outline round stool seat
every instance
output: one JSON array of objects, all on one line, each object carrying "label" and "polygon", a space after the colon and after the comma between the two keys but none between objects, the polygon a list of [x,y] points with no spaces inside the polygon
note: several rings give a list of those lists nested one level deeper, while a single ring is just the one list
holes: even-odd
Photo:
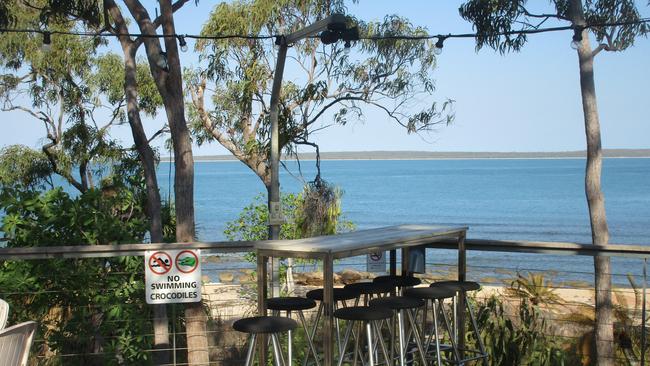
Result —
[{"label": "round stool seat", "polygon": [[315,301],[311,299],[299,297],[276,297],[267,299],[267,308],[271,310],[294,311],[310,309],[315,307],[316,305]]},{"label": "round stool seat", "polygon": [[[334,288],[333,295],[334,301],[344,301],[349,300],[356,299],[359,294],[358,292],[352,289],[338,288]],[[321,288],[317,289],[311,290],[306,293],[306,297],[313,300],[318,301],[323,301],[324,295],[324,290]]]},{"label": "round stool seat", "polygon": [[257,334],[260,333],[275,333],[284,332],[295,329],[297,327],[297,323],[293,320],[285,317],[269,316],[259,316],[255,317],[252,317],[240,319],[233,323],[233,329],[240,332]]},{"label": "round stool seat", "polygon": [[358,283],[349,284],[345,285],[345,289],[353,290],[357,291],[360,295],[371,295],[387,293],[394,289],[392,283],[370,282],[356,282]]},{"label": "round stool seat", "polygon": [[334,312],[334,316],[339,319],[355,321],[374,321],[379,320],[386,319],[390,318],[393,314],[392,310],[384,307],[362,306],[351,307],[343,308],[339,309]]},{"label": "round stool seat", "polygon": [[410,288],[405,291],[405,296],[418,298],[421,299],[442,299],[454,297],[456,293],[456,291],[448,287],[439,286],[441,287],[424,287]]},{"label": "round stool seat", "polygon": [[475,291],[480,290],[481,287],[479,283],[471,281],[456,281],[450,280],[448,281],[441,281],[433,283],[429,286],[433,287],[442,286],[446,286],[452,288],[456,291]]},{"label": "round stool seat", "polygon": [[420,299],[414,297],[396,296],[390,296],[392,297],[377,298],[370,301],[370,305],[372,306],[390,308],[388,309],[396,310],[411,309],[420,307],[424,305],[424,301]]},{"label": "round stool seat", "polygon": [[392,284],[396,287],[410,287],[420,285],[422,281],[418,278],[411,276],[385,275],[384,276],[379,276],[373,279],[373,282],[378,283],[387,282]]}]

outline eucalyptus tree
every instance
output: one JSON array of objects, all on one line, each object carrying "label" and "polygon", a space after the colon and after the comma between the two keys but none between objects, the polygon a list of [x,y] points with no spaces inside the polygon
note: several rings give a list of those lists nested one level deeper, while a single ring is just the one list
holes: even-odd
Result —
[{"label": "eucalyptus tree", "polygon": [[[587,147],[587,154],[585,180],[585,191],[588,205],[593,245],[608,245],[609,233],[606,216],[604,196],[601,187],[602,152],[600,126],[594,78],[594,59],[601,51],[612,52],[623,51],[633,45],[637,37],[648,34],[648,26],[640,20],[639,12],[634,0],[587,0],[583,3],[579,0],[553,0],[549,11],[540,13],[530,10],[526,0],[471,0],[461,5],[459,12],[463,18],[473,23],[478,35],[476,39],[477,49],[488,46],[502,53],[520,50],[528,40],[525,34],[515,32],[522,30],[531,30],[548,21],[554,21],[571,25],[574,30],[572,47],[576,48],[577,54]],[[596,357],[598,365],[613,365],[615,360],[611,290],[610,261],[608,257],[596,256],[594,260],[596,299]],[[590,35],[596,42],[598,46],[591,47]]]},{"label": "eucalyptus tree", "polygon": [[[291,46],[287,63],[293,68],[286,72],[280,98],[280,149],[289,154],[295,153],[300,144],[319,149],[311,137],[314,133],[334,125],[343,125],[361,120],[369,107],[383,112],[386,117],[404,127],[409,134],[427,131],[442,123],[448,123],[452,120],[450,100],[440,104],[433,101],[434,85],[432,74],[436,64],[433,43],[427,40],[418,41],[389,38],[395,35],[422,36],[427,30],[412,25],[408,20],[397,16],[387,16],[383,21],[366,23],[355,19],[349,20],[358,26],[362,40],[351,44],[323,42],[319,37],[307,38]],[[198,145],[215,141],[222,145],[256,174],[269,191],[271,186],[270,167],[270,95],[277,52],[273,40],[256,38],[265,35],[287,34],[305,27],[334,13],[345,13],[345,2],[341,0],[326,1],[322,0],[240,0],[216,5],[201,32],[201,36],[243,35],[238,38],[203,39],[196,43],[206,66],[189,72],[186,79],[192,102],[190,113],[193,134]]]},{"label": "eucalyptus tree", "polygon": [[[107,135],[109,126],[116,122],[129,122],[133,134],[135,146],[142,164],[147,188],[147,213],[149,220],[151,241],[163,242],[160,194],[155,173],[156,156],[149,142],[159,133],[147,138],[141,120],[141,112],[153,116],[161,106],[180,105],[182,113],[182,93],[177,90],[177,94],[181,96],[176,102],[170,92],[175,88],[160,84],[166,77],[160,75],[157,67],[153,73],[149,64],[136,61],[136,53],[144,38],[130,39],[126,25],[130,21],[122,16],[121,9],[112,1],[82,1],[60,2],[49,0],[36,1],[28,3],[18,0],[11,3],[9,17],[16,28],[44,29],[50,32],[61,30],[83,30],[93,32],[111,32],[117,35],[124,52],[124,60],[113,54],[96,56],[97,46],[106,43],[99,38],[82,38],[69,35],[47,35],[53,52],[46,54],[39,51],[39,45],[46,39],[25,33],[7,33],[2,40],[7,46],[7,67],[20,71],[25,59],[32,61],[28,70],[32,75],[34,70],[46,75],[56,72],[59,80],[51,77],[38,85],[27,74],[21,79],[10,74],[5,76],[3,86],[12,96],[21,91],[39,101],[34,107],[41,107],[43,98],[52,99],[61,94],[60,100],[68,93],[77,98],[79,103],[61,103],[62,107],[58,109],[48,108],[47,113],[32,111],[26,106],[17,106],[13,97],[5,98],[5,109],[22,109],[42,120],[47,129],[47,136],[50,141],[44,150],[59,173],[81,190],[85,189],[86,174],[80,174],[82,182],[77,182],[70,172],[71,162],[61,158],[59,146],[64,144],[62,138],[66,116],[78,119],[78,130],[85,128],[85,120],[95,115],[89,112],[89,106],[95,108],[98,101],[105,102],[112,107],[110,121],[95,129],[99,132],[93,136]],[[183,238],[176,241],[191,241],[193,237],[193,221],[191,175],[192,164],[176,164],[183,167],[185,173],[176,173],[177,181],[181,178],[183,184],[176,184],[176,213],[183,216],[177,223],[185,228],[190,227],[191,233],[181,230]],[[156,306],[154,319],[155,343],[158,348],[168,349],[169,342],[167,321],[164,306]],[[163,2],[163,15],[153,20],[153,33],[160,25],[174,23],[166,9],[172,12],[180,8],[186,1],[180,1],[166,8]],[[182,137],[182,128],[172,128],[172,138],[182,142],[190,140]],[[191,152],[186,154],[190,144],[184,143],[183,162],[191,161]],[[173,120],[172,127],[183,123],[176,111]],[[139,2],[127,2],[135,12],[140,10]],[[86,134],[88,147],[98,141]],[[137,12],[143,23],[147,21],[146,13]],[[172,73],[174,65],[172,61],[164,72]],[[78,105],[76,113],[71,113],[68,104],[72,106]],[[85,46],[69,47],[69,42],[76,42]],[[22,84],[37,85],[29,89],[21,89]],[[49,111],[59,111],[58,117],[53,116]],[[77,85],[70,86],[69,80],[76,80]],[[179,78],[181,69],[176,65]],[[159,92],[160,88],[166,91],[163,95]],[[85,164],[80,162],[78,167],[83,168]],[[190,319],[202,319],[193,315]],[[155,61],[160,61],[159,52]],[[155,352],[155,359],[161,353]],[[50,90],[60,90],[58,94]],[[162,358],[158,363],[166,363]],[[154,74],[158,79],[154,83]],[[99,157],[106,156],[100,152]]]},{"label": "eucalyptus tree", "polygon": [[[108,135],[110,127],[119,122],[122,116],[120,103],[111,104],[101,98],[101,88],[97,65],[100,59],[97,54],[98,40],[76,36],[56,37],[50,40],[49,51],[42,49],[43,39],[40,35],[25,33],[5,33],[0,38],[0,110],[22,112],[38,121],[44,128],[45,144],[41,147],[53,173],[59,175],[81,193],[97,185],[95,178],[99,176],[98,172],[122,157],[121,149]],[[29,29],[38,25],[38,18],[34,19],[35,12],[30,7],[13,4],[12,11],[17,26]],[[71,26],[69,21],[50,23],[51,30],[68,30]]]},{"label": "eucalyptus tree", "polygon": [[[174,182],[174,190],[176,221],[176,241],[181,242],[190,242],[194,240],[195,232],[193,184],[194,184],[194,163],[190,136],[187,126],[183,96],[182,77],[173,13],[185,5],[190,0],[178,0],[173,3],[169,0],[159,0],[160,15],[152,17],[140,0],[124,0],[126,13],[114,0],[103,0],[104,28],[117,35],[124,54],[125,69],[124,90],[127,97],[129,118],[135,142],[145,165],[149,164],[151,155],[147,143],[135,106],[138,92],[134,81],[135,55],[140,45],[144,45],[149,68],[166,114],[173,147],[175,167]],[[189,364],[207,364],[209,360],[206,326],[206,315],[200,303],[186,304],[185,319]],[[142,35],[133,39],[128,33],[128,26],[132,22],[136,25]],[[167,338],[156,330],[156,338]],[[163,324],[163,313],[156,315]],[[150,170],[149,176],[153,179],[156,175]],[[160,27],[163,34],[158,34]]]}]

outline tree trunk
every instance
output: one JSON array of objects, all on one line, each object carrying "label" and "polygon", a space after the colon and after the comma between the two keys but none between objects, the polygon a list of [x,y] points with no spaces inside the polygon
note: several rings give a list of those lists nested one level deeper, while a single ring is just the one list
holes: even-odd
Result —
[{"label": "tree trunk", "polygon": [[[164,85],[157,84],[164,87],[161,91],[164,102],[171,133],[174,149],[175,175],[175,201],[177,225],[176,230],[176,237],[178,242],[189,242],[194,241],[195,233],[194,206],[193,197],[194,165],[191,141],[184,113],[184,98],[182,86],[182,75],[177,44],[175,37],[165,37],[164,42],[168,60],[169,69],[164,80]],[[206,327],[207,317],[201,302],[186,304],[185,317],[189,365],[209,365],[209,353]],[[168,35],[175,35],[175,27],[173,19],[173,8],[170,0],[159,1],[161,11],[163,34]]]},{"label": "tree trunk", "polygon": [[[171,135],[173,145],[175,169],[174,187],[176,215],[176,242],[192,242],[195,236],[194,227],[194,211],[193,192],[194,170],[192,148],[191,142],[184,113],[184,98],[182,86],[182,74],[175,34],[175,28],[173,16],[174,9],[170,0],[160,0],[160,24],[164,35],[169,36],[163,38],[165,55],[163,57],[159,39],[154,37],[144,37],[143,39],[151,72],[157,88],[162,97]],[[188,360],[188,365],[209,365],[209,357],[206,326],[207,316],[200,302],[186,305],[185,313]],[[156,26],[150,17],[147,11],[138,0],[125,0],[124,2],[143,34],[156,35]],[[159,61],[166,56],[167,68],[163,69],[159,66]],[[180,0],[174,4],[179,7],[189,0]]]},{"label": "tree trunk", "polygon": [[[608,245],[609,237],[604,198],[601,188],[602,153],[599,118],[597,106],[593,68],[593,55],[590,45],[588,31],[582,30],[582,40],[578,49],[580,81],[587,146],[587,157],[585,179],[585,190],[589,211],[593,245]],[[597,256],[594,259],[596,302],[596,322],[595,331],[596,361],[598,366],[615,365],[613,326],[614,320],[612,308],[611,289],[611,269],[609,257]],[[578,0],[571,0],[573,20],[574,25],[581,26],[585,24],[582,3]]]},{"label": "tree trunk", "polygon": [[[150,224],[151,243],[159,243],[163,241],[163,234],[161,212],[161,202],[155,167],[155,158],[142,124],[138,104],[136,70],[136,47],[132,42],[123,43],[123,48],[125,60],[125,79],[124,86],[127,103],[127,114],[134,141],[144,172],[147,196],[146,209]],[[154,346],[153,361],[155,365],[168,364],[170,359],[169,354],[170,345],[169,340],[168,319],[166,305],[153,305],[154,319]]]}]

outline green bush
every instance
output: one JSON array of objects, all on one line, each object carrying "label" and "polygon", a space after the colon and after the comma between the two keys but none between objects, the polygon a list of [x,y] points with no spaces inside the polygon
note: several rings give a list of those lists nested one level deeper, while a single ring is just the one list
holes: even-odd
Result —
[{"label": "green bush", "polygon": [[[539,307],[533,305],[526,299],[522,299],[514,309],[514,313],[510,314],[507,309],[508,305],[501,301],[497,296],[494,295],[478,303],[477,321],[489,358],[489,364],[496,366],[526,365],[533,366],[559,366],[580,364],[575,353],[570,351],[573,345],[569,343],[563,338],[550,335],[548,325]],[[475,340],[470,337],[469,342],[475,344]]]},{"label": "green bush", "polygon": [[[143,265],[141,257],[119,257],[103,259],[62,259],[7,261],[0,261],[0,282],[1,294],[11,305],[11,322],[34,320],[40,324],[39,338],[44,338],[44,349],[55,354],[75,354],[80,356],[64,360],[63,364],[143,364],[149,356],[142,350],[151,349],[151,338],[144,335],[151,333],[150,310],[144,302]],[[107,195],[101,191],[92,189],[74,198],[59,188],[44,192],[5,188],[0,195],[0,207],[4,212],[2,227],[8,247],[110,244],[141,241],[145,235],[147,224],[141,205],[128,190],[122,189]]]}]

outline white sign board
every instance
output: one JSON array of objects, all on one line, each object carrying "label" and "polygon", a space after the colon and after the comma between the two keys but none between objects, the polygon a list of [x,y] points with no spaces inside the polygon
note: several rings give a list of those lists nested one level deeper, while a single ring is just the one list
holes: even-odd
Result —
[{"label": "white sign board", "polygon": [[386,272],[386,261],[385,252],[380,252],[376,253],[372,253],[367,255],[367,271],[370,272],[382,272],[380,273]]},{"label": "white sign board", "polygon": [[146,302],[150,304],[183,303],[201,302],[201,277],[200,250],[162,250],[160,251],[146,251],[144,256],[145,272]]}]

